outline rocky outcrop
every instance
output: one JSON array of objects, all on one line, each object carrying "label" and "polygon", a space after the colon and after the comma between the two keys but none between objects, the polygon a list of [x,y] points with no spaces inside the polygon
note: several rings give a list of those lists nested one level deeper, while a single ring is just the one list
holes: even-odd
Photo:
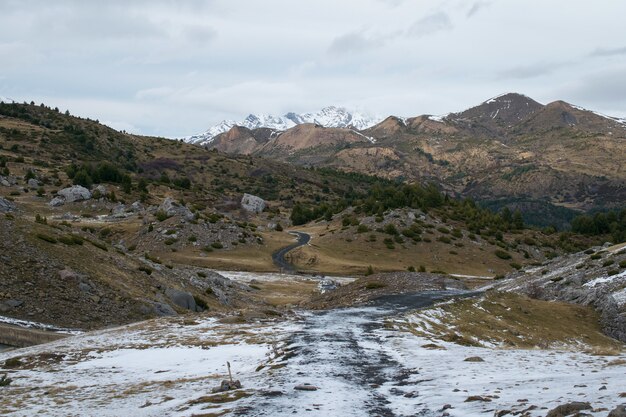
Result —
[{"label": "rocky outcrop", "polygon": [[161,203],[157,211],[165,213],[169,217],[175,216],[177,215],[186,220],[190,221],[194,219],[194,215],[187,207],[177,204],[172,198],[168,197]]},{"label": "rocky outcrop", "polygon": [[169,288],[165,290],[165,295],[176,305],[183,308],[193,311],[197,311],[197,306],[193,295],[187,292],[175,289]]},{"label": "rocky outcrop", "polygon": [[0,212],[3,213],[7,213],[15,211],[15,205],[7,199],[0,197]]},{"label": "rocky outcrop", "polygon": [[626,261],[626,248],[605,246],[588,251],[560,257],[541,266],[512,274],[509,279],[497,284],[496,289],[526,294],[531,297],[546,300],[555,300],[579,304],[593,307],[600,313],[601,323],[604,333],[616,339],[626,342],[626,269],[622,266]]},{"label": "rocky outcrop", "polygon": [[17,184],[17,178],[13,176],[3,177],[5,176],[0,176],[0,185],[7,187],[13,186]]},{"label": "rocky outcrop", "polygon": [[563,417],[572,415],[584,410],[591,410],[592,406],[587,402],[572,402],[558,406],[547,413],[546,417]]},{"label": "rocky outcrop", "polygon": [[609,412],[608,417],[626,417],[626,404],[623,404],[618,406],[614,409]]},{"label": "rocky outcrop", "polygon": [[266,202],[262,198],[249,194],[245,193],[242,198],[241,203],[241,207],[245,210],[249,212],[256,213],[260,213],[264,210],[266,206]]},{"label": "rocky outcrop", "polygon": [[155,302],[153,304],[153,313],[160,317],[169,316],[173,316],[177,315],[176,311],[168,304],[165,303]]},{"label": "rocky outcrop", "polygon": [[86,188],[82,186],[78,185],[74,185],[74,186],[57,191],[57,196],[51,201],[50,201],[49,205],[54,207],[62,205],[68,203],[82,201],[91,199],[92,195],[90,191]]}]

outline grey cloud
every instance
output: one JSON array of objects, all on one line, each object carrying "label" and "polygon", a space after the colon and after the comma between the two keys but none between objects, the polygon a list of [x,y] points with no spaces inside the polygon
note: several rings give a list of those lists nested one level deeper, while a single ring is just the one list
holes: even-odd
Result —
[{"label": "grey cloud", "polygon": [[602,103],[620,104],[621,107],[626,105],[626,66],[621,68],[609,71],[605,71],[584,77],[574,86],[562,91],[562,95],[571,97],[580,102],[591,102],[598,106],[602,106]]},{"label": "grey cloud", "polygon": [[590,54],[590,56],[599,57],[614,56],[619,55],[626,55],[626,47],[622,47],[620,48],[611,48],[607,49],[603,48],[599,48],[594,51]]},{"label": "grey cloud", "polygon": [[365,37],[362,33],[352,32],[339,36],[333,40],[328,50],[331,55],[340,55],[352,53],[356,53],[369,50],[376,47],[382,46],[384,43],[384,39],[380,38],[378,39]]},{"label": "grey cloud", "polygon": [[452,29],[453,26],[449,17],[445,12],[437,12],[421,19],[412,24],[407,31],[407,35],[414,37],[422,37],[441,31]]},{"label": "grey cloud", "polygon": [[529,65],[513,67],[499,72],[497,76],[501,79],[529,79],[550,74],[559,69],[571,64],[570,62],[554,62],[550,63],[540,63]]},{"label": "grey cloud", "polygon": [[491,1],[478,1],[474,3],[473,3],[466,15],[468,18],[473,16],[481,10],[491,5]]}]

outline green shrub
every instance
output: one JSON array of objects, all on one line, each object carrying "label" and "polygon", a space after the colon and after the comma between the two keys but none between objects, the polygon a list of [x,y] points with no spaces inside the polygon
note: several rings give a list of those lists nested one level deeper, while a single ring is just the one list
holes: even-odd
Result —
[{"label": "green shrub", "polygon": [[597,253],[593,254],[589,257],[592,260],[596,260],[601,258],[602,256],[601,254]]},{"label": "green shrub", "polygon": [[386,287],[386,284],[377,281],[373,281],[365,284],[364,288],[369,290],[373,289],[377,289]]},{"label": "green shrub", "polygon": [[165,211],[161,210],[158,210],[156,214],[156,219],[160,222],[162,222],[168,219],[169,217]]},{"label": "green shrub", "polygon": [[615,275],[619,273],[619,270],[615,269],[613,269],[608,271],[607,270],[607,275],[610,276],[611,276]]},{"label": "green shrub", "polygon": [[211,245],[212,248],[217,249],[222,249],[224,247],[222,243],[220,242],[213,242]]},{"label": "green shrub", "polygon": [[57,239],[53,237],[42,233],[39,233],[35,236],[38,238],[42,240],[53,244],[57,243]]},{"label": "green shrub", "polygon": [[74,235],[70,234],[72,235],[63,236],[58,238],[58,241],[64,244],[69,245],[81,245],[83,244],[83,240],[80,236]]},{"label": "green shrub", "polygon": [[153,269],[147,266],[141,266],[137,269],[140,271],[145,272],[147,275],[151,275],[153,271]]},{"label": "green shrub", "polygon": [[449,237],[445,236],[440,236],[437,240],[444,243],[449,244],[451,243],[451,239]]},{"label": "green shrub", "polygon": [[602,267],[606,267],[610,265],[614,264],[615,261],[612,259],[610,259],[603,262]]},{"label": "green shrub", "polygon": [[164,241],[164,244],[170,246],[179,241],[175,238],[169,238]]},{"label": "green shrub", "polygon": [[15,368],[19,367],[23,364],[20,358],[9,358],[11,359],[7,359],[4,363],[4,367],[7,368]]},{"label": "green shrub", "polygon": [[499,250],[495,250],[494,253],[498,258],[505,260],[512,259],[512,257],[508,252],[498,249]]},{"label": "green shrub", "polygon": [[408,266],[407,269],[408,272],[416,272],[416,268],[413,266]]},{"label": "green shrub", "polygon": [[397,229],[394,224],[390,223],[384,227],[384,233],[392,235],[396,235],[399,233]]},{"label": "green shrub", "polygon": [[365,233],[369,231],[369,229],[366,225],[362,224],[360,224],[357,228],[357,233]]},{"label": "green shrub", "polygon": [[619,265],[620,268],[626,268],[626,260],[624,260],[620,262]]},{"label": "green shrub", "polygon": [[520,270],[522,267],[522,265],[518,263],[513,262],[513,263],[508,264],[513,268],[517,270]]},{"label": "green shrub", "polygon": [[195,295],[193,297],[195,302],[197,306],[201,307],[203,310],[207,310],[209,306],[208,305],[205,300]]}]

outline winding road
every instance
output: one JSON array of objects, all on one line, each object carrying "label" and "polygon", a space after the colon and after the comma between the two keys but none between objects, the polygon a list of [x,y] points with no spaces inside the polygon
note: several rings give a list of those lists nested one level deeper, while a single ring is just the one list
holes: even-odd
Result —
[{"label": "winding road", "polygon": [[302,232],[297,231],[293,231],[288,233],[298,237],[298,241],[285,247],[280,249],[272,254],[272,259],[274,263],[280,270],[282,272],[292,273],[296,271],[296,269],[294,265],[290,263],[285,259],[285,255],[290,251],[298,247],[308,244],[311,238],[309,234]]}]

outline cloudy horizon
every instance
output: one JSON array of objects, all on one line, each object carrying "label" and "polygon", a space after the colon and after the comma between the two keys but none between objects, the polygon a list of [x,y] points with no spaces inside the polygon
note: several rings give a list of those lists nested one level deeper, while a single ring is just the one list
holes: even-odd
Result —
[{"label": "cloudy horizon", "polygon": [[317,110],[332,104],[380,115],[412,116],[460,111],[504,92],[523,93],[544,104],[559,99],[613,116],[626,117],[626,30],[622,24],[626,3],[604,0],[593,3],[579,1],[465,0],[426,1],[386,0],[291,2],[280,0],[133,1],[83,2],[76,0],[50,2],[9,0],[0,3],[0,97],[43,103],[135,133],[172,137],[197,134],[223,119],[241,120],[249,113],[279,114]]}]

